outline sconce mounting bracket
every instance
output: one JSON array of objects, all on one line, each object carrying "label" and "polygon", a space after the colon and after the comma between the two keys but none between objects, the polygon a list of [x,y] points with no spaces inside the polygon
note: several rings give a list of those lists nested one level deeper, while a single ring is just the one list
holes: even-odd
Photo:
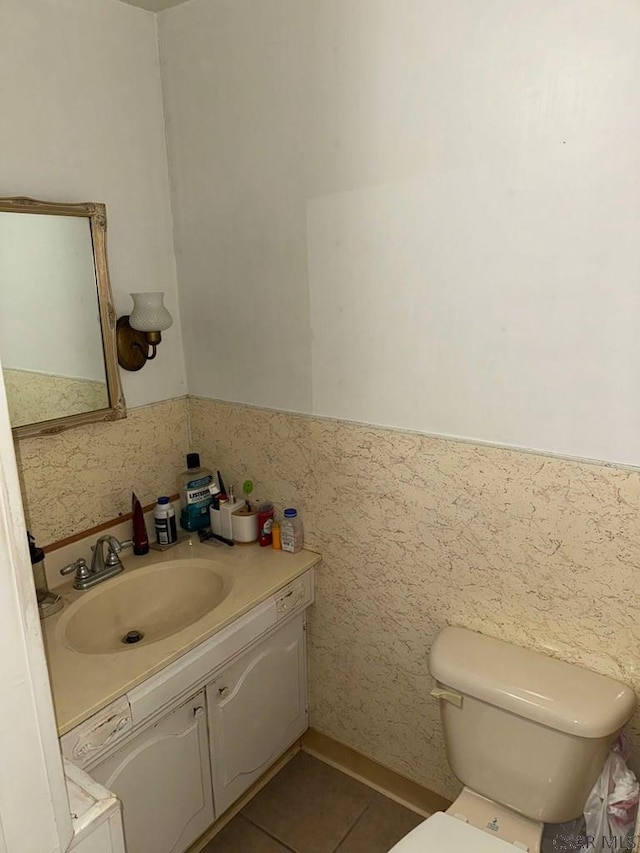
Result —
[{"label": "sconce mounting bracket", "polygon": [[146,333],[132,328],[129,323],[129,315],[125,315],[118,318],[116,326],[117,352],[119,366],[130,371],[138,371],[144,366],[148,358],[149,345]]}]

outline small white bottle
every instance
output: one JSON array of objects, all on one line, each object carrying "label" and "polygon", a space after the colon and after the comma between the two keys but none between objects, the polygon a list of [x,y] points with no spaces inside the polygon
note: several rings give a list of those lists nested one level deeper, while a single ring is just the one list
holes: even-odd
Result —
[{"label": "small white bottle", "polygon": [[175,515],[175,511],[168,496],[161,496],[158,499],[154,512],[154,523],[156,534],[156,540],[159,545],[169,545],[177,542],[177,532]]},{"label": "small white bottle", "polygon": [[295,508],[288,508],[284,510],[283,517],[280,527],[281,546],[283,551],[294,553],[302,550],[304,541],[303,524]]}]

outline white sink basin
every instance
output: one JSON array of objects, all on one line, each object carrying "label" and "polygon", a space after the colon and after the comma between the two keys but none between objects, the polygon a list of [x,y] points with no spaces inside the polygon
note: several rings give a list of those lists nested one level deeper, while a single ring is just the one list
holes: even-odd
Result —
[{"label": "white sink basin", "polygon": [[[160,563],[124,573],[92,589],[68,607],[62,615],[58,627],[62,641],[69,649],[86,654],[106,654],[135,649],[166,638],[181,631],[215,609],[229,594],[232,584],[216,571],[217,563],[204,559],[185,559]],[[128,634],[130,643],[123,641]]]}]

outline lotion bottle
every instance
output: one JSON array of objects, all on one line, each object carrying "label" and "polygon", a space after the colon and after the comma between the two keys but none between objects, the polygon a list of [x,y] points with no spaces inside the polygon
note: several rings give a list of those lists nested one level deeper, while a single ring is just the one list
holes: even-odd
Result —
[{"label": "lotion bottle", "polygon": [[132,493],[132,500],[133,550],[134,554],[140,556],[149,553],[149,541],[144,516],[140,502],[134,493]]}]

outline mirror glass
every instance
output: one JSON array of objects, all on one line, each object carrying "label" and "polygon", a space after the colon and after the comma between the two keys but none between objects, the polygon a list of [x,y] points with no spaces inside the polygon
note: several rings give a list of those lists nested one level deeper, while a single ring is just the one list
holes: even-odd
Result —
[{"label": "mirror glass", "polygon": [[[108,359],[112,346],[114,317],[106,268],[106,255],[100,259],[95,250],[104,251],[105,214],[100,219],[102,205],[54,205],[22,199],[0,200],[0,353],[12,427],[19,435],[52,432],[86,421],[125,416],[115,367],[110,370]],[[110,388],[110,380],[115,372],[116,387]],[[56,207],[56,213],[48,212],[48,207]]]}]

